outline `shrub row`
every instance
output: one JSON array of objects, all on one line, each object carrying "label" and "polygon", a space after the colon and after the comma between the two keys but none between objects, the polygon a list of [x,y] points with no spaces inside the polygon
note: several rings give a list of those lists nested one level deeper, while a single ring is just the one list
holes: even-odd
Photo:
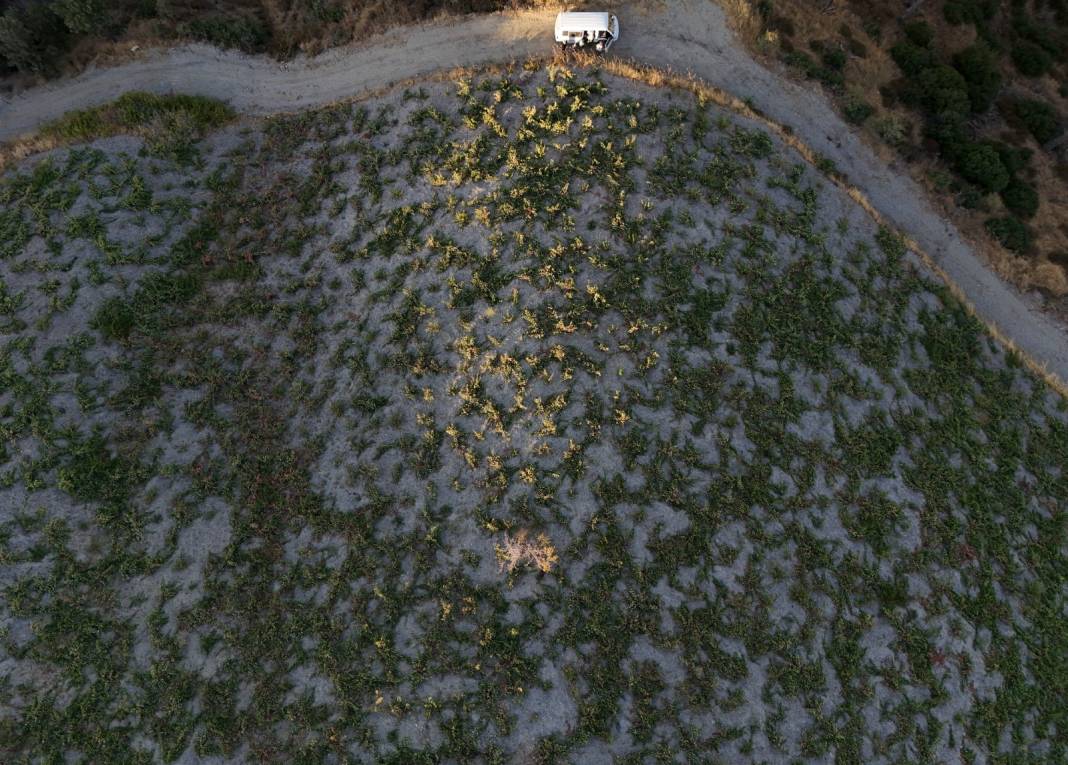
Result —
[{"label": "shrub row", "polygon": [[1063,30],[1050,25],[1038,22],[1026,13],[1023,7],[1018,5],[1013,13],[1011,26],[1013,35],[1011,54],[1012,63],[1020,73],[1028,77],[1039,77],[1048,73],[1057,60],[1065,60],[1065,51],[1068,44],[1068,38]]}]

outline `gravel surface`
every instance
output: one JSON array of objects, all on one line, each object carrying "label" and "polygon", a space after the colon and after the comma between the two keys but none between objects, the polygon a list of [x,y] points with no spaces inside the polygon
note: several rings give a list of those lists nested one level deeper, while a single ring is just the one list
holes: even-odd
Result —
[{"label": "gravel surface", "polygon": [[[876,208],[926,250],[961,288],[984,320],[995,324],[1022,349],[1064,380],[1068,380],[1068,332],[1042,311],[1039,301],[1008,286],[982,263],[956,229],[933,209],[922,190],[909,178],[887,166],[836,113],[823,92],[796,84],[754,60],[728,27],[722,9],[706,0],[664,0],[651,9],[648,3],[626,3],[619,8],[623,32],[612,53],[694,75],[745,100],[774,120],[791,128],[808,145],[833,160],[840,171],[871,200]],[[492,14],[395,30],[369,43],[332,51],[315,58],[281,62],[195,45],[147,54],[143,59],[116,68],[93,71],[0,101],[0,140],[9,140],[69,111],[108,101],[129,90],[180,91],[224,98],[240,111],[256,114],[283,112],[351,97],[403,80],[443,69],[525,57],[550,51],[553,10]]]}]

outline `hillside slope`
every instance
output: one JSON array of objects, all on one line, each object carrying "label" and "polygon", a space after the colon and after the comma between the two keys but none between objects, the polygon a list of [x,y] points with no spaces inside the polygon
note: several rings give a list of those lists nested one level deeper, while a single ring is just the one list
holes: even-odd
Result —
[{"label": "hillside slope", "polygon": [[[631,5],[619,9],[625,25],[616,54],[681,72],[692,72],[706,82],[750,103],[781,125],[785,125],[854,183],[892,224],[913,237],[966,294],[983,319],[996,325],[1017,345],[1063,380],[1068,380],[1068,333],[1032,298],[1001,282],[939,210],[932,208],[923,190],[898,168],[891,167],[870,149],[855,129],[838,117],[830,100],[821,93],[794,83],[756,62],[729,29],[722,10],[714,3],[680,1]],[[94,72],[0,103],[0,138],[10,138],[73,109],[105,102],[126,90],[180,91],[222,98],[244,113],[277,113],[348,98],[404,79],[429,76],[441,69],[544,55],[550,48],[551,12],[525,12],[480,16],[445,25],[428,25],[395,31],[365,46],[333,50],[319,57],[284,64],[198,46],[153,55],[126,66]]]},{"label": "hillside slope", "polygon": [[208,139],[189,165],[178,165],[132,139],[112,139],[38,158],[2,181],[2,297],[0,547],[0,749],[17,758],[83,756],[88,761],[456,762],[841,761],[1065,759],[1066,558],[1068,412],[1062,401],[986,335],[944,288],[925,275],[899,241],[758,125],[681,93],[592,72],[530,66],[229,128]]}]

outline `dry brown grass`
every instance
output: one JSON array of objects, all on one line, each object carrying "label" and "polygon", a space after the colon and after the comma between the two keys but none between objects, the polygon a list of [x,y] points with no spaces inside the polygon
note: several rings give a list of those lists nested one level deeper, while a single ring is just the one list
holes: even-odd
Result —
[{"label": "dry brown grass", "polygon": [[34,154],[50,151],[58,147],[60,143],[55,137],[34,134],[13,141],[0,144],[0,173],[4,172],[11,166]]},{"label": "dry brown grass", "polygon": [[506,533],[503,542],[496,547],[496,554],[501,571],[513,572],[519,565],[528,564],[536,568],[543,573],[549,573],[558,562],[558,555],[550,539],[543,532],[533,537],[526,530],[521,530],[513,537]]},{"label": "dry brown grass", "polygon": [[753,3],[748,0],[718,0],[719,5],[723,8],[726,14],[730,28],[743,39],[754,40],[762,33],[763,22]]}]

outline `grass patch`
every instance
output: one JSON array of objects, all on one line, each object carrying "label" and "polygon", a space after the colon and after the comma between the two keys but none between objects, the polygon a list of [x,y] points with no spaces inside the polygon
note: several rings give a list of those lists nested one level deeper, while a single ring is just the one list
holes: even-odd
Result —
[{"label": "grass patch", "polygon": [[39,135],[58,143],[84,142],[120,134],[133,134],[143,136],[157,151],[172,152],[174,143],[191,141],[231,121],[235,115],[231,108],[219,100],[203,96],[180,94],[157,95],[145,92],[133,91],[103,105],[84,110],[73,111],[56,120],[41,127]]}]

